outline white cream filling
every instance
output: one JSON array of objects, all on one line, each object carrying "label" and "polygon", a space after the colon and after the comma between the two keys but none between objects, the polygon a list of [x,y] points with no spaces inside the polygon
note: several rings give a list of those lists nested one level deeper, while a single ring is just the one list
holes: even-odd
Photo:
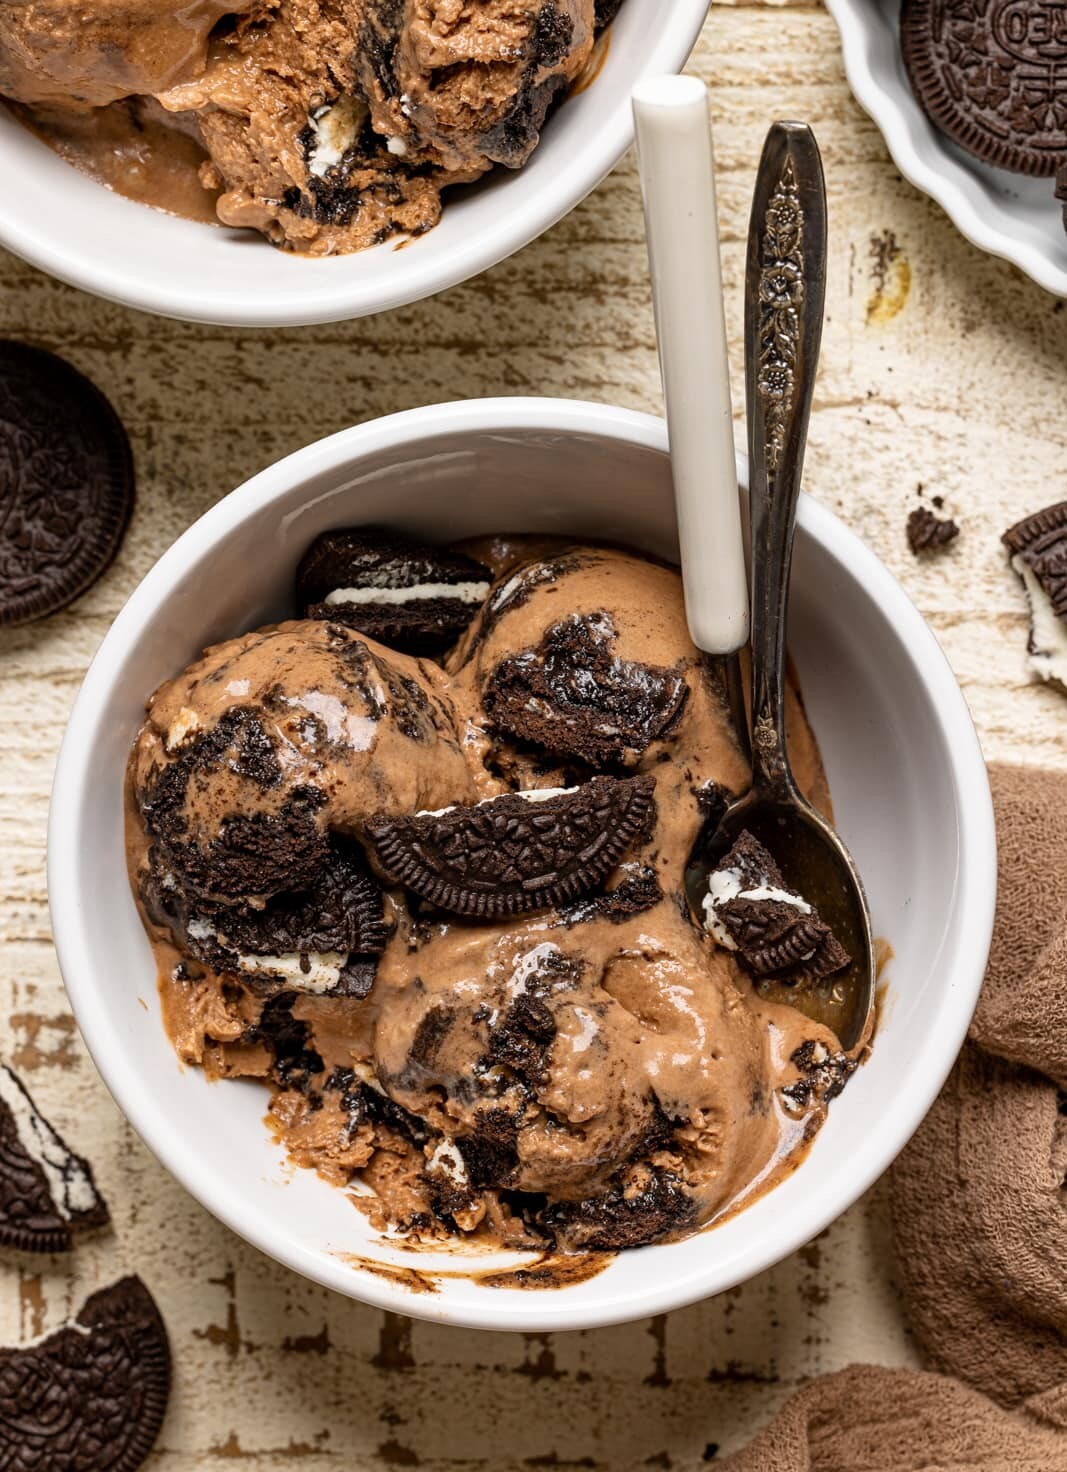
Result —
[{"label": "white cream filling", "polygon": [[37,1112],[15,1076],[7,1066],[0,1064],[0,1099],[12,1113],[19,1143],[28,1156],[37,1162],[45,1176],[50,1196],[59,1215],[68,1223],[75,1215],[90,1212],[99,1200],[86,1170],[71,1154],[54,1130]]},{"label": "white cream filling", "polygon": [[[527,802],[536,803],[576,791],[576,788],[545,788],[499,794],[479,801],[473,806],[478,807],[488,806],[504,797],[510,796],[517,797]],[[416,812],[415,817],[438,817],[454,811],[461,805],[454,804],[438,810],[423,810]]]},{"label": "white cream filling", "polygon": [[437,1174],[445,1176],[458,1186],[465,1187],[469,1186],[469,1177],[463,1157],[454,1141],[446,1138],[441,1140],[429,1158],[426,1168],[427,1174],[433,1175]]},{"label": "white cream filling", "polygon": [[387,150],[391,155],[403,157],[407,155],[408,151],[408,147],[406,141],[402,138],[396,136],[392,136],[387,139]]},{"label": "white cream filling", "polygon": [[332,990],[339,982],[342,970],[348,958],[348,953],[311,951],[306,953],[285,953],[278,955],[238,955],[238,962],[241,970],[254,974],[262,973],[280,977],[302,991],[319,994]]},{"label": "white cream filling", "polygon": [[370,586],[355,588],[341,588],[331,591],[324,600],[327,605],[401,605],[418,601],[445,598],[459,601],[466,604],[476,604],[484,600],[490,585],[485,581],[468,581],[455,583],[424,583],[405,588],[378,588]]},{"label": "white cream filling", "polygon": [[168,752],[172,752],[180,746],[187,736],[199,729],[201,724],[198,714],[195,710],[184,705],[180,710],[175,720],[168,729],[165,740],[165,745]]},{"label": "white cream filling", "polygon": [[345,153],[356,141],[368,111],[365,104],[348,94],[344,94],[334,102],[318,110],[307,119],[316,139],[308,159],[309,172],[320,179],[342,162]]},{"label": "white cream filling", "polygon": [[757,901],[777,901],[794,907],[804,914],[810,914],[813,908],[798,895],[763,882],[748,889],[744,889],[745,879],[739,868],[716,870],[709,876],[707,893],[702,902],[704,913],[704,927],[723,948],[734,952],[739,948],[718,913],[718,909],[734,899]]},{"label": "white cream filling", "polygon": [[1055,680],[1067,687],[1067,623],[1056,613],[1051,601],[1035,574],[1019,553],[1012,558],[1012,566],[1022,579],[1030,605],[1031,619],[1030,650],[1028,654],[1029,667],[1044,681]]}]

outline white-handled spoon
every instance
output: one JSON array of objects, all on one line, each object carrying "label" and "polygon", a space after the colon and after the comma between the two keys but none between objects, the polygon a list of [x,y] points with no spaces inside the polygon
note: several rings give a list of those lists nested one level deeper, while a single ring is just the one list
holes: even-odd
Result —
[{"label": "white-handled spoon", "polygon": [[749,602],[735,455],[707,87],[698,78],[669,76],[639,82],[632,96],[662,379],[668,426],[688,626],[694,644],[704,652],[723,657],[726,683],[739,740],[745,746],[747,733],[738,654],[749,638]]}]

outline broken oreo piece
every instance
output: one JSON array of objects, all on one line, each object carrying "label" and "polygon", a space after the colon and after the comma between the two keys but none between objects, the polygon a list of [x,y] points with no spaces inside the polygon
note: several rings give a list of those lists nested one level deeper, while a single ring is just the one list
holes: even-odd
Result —
[{"label": "broken oreo piece", "polygon": [[1067,153],[1067,78],[1062,63],[1062,11],[1040,4],[1009,4],[1002,0],[982,0],[978,3],[946,4],[941,0],[905,0],[899,23],[903,57],[908,76],[919,103],[933,123],[968,152],[986,162],[1027,175],[1052,176]]},{"label": "broken oreo piece", "polygon": [[559,1248],[568,1252],[589,1251],[613,1251],[642,1246],[685,1231],[694,1224],[697,1213],[696,1204],[677,1175],[667,1170],[640,1167],[634,1180],[603,1195],[576,1202],[562,1201],[551,1203],[536,1218],[538,1226],[550,1236]]},{"label": "broken oreo piece", "polygon": [[790,1113],[801,1114],[818,1107],[824,1107],[840,1094],[858,1065],[856,1059],[841,1051],[832,1052],[824,1043],[810,1039],[798,1047],[789,1058],[796,1067],[800,1076],[796,1082],[783,1088],[780,1093]]},{"label": "broken oreo piece", "polygon": [[606,612],[587,616],[574,615],[548,628],[539,646],[505,659],[491,673],[483,693],[483,706],[495,728],[560,756],[577,758],[595,769],[607,763],[635,763],[654,740],[666,736],[679,720],[688,695],[688,686],[681,672],[620,659],[612,653],[615,628]]},{"label": "broken oreo piece", "polygon": [[327,620],[354,628],[380,643],[413,655],[437,654],[448,648],[464,631],[490,591],[491,575],[486,566],[463,554],[411,540],[393,531],[371,527],[321,533],[305,554],[295,575],[297,600],[306,617]]},{"label": "broken oreo piece", "polygon": [[213,970],[238,976],[249,983],[322,995],[366,997],[373,983],[377,957],[384,950],[387,938],[381,890],[356,847],[334,839],[320,875],[310,889],[279,895],[261,907],[244,904],[231,906],[188,904],[170,875],[160,875],[156,851],[150,857],[151,875],[145,898],[146,911],[158,922],[168,925],[184,949]]},{"label": "broken oreo piece", "polygon": [[84,593],[111,566],[125,533],[134,502],[134,466],[125,429],[106,397],[68,362],[50,353],[16,341],[0,341],[0,452],[3,513],[0,523],[0,626],[22,625],[60,611]]},{"label": "broken oreo piece", "polygon": [[952,542],[959,534],[959,527],[952,519],[938,517],[926,506],[919,506],[912,510],[907,519],[906,532],[909,547],[913,555],[918,556],[922,553],[936,551]]},{"label": "broken oreo piece", "polygon": [[1045,681],[1054,681],[1067,689],[1067,501],[1062,501],[1035,513],[1016,523],[1003,534],[1002,541],[1009,549],[1012,566],[1022,580],[1030,603],[1031,626],[1028,644],[1030,667]]},{"label": "broken oreo piece", "polygon": [[365,829],[377,862],[388,878],[442,908],[459,914],[490,919],[561,905],[597,887],[633,844],[648,834],[655,817],[654,778],[643,776],[626,779],[600,777],[573,789],[511,793],[471,806],[461,806],[405,818],[376,817]]},{"label": "broken oreo piece", "polygon": [[43,1253],[69,1252],[74,1233],[106,1225],[109,1220],[107,1205],[96,1188],[90,1164],[73,1152],[38,1110],[27,1090],[13,1070],[0,1062],[0,1248]]},{"label": "broken oreo piece", "polygon": [[849,964],[850,957],[814,907],[789,889],[769,852],[749,833],[744,831],[708,879],[708,892],[703,902],[705,927],[722,947],[737,953],[740,960],[757,979],[772,976],[788,985],[813,981],[834,974]]},{"label": "broken oreo piece", "polygon": [[55,1472],[88,1472],[91,1468],[112,1472],[136,1472],[146,1461],[161,1429],[170,1395],[171,1363],[166,1329],[152,1297],[140,1279],[131,1275],[88,1297],[75,1322],[26,1347],[0,1348],[0,1467]]}]

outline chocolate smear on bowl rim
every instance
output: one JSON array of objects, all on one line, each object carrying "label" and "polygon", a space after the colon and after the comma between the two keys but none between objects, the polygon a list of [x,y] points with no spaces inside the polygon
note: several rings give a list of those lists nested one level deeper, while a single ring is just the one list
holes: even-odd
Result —
[{"label": "chocolate smear on bowl rim", "polygon": [[296,598],[305,616],[351,626],[380,643],[413,655],[441,654],[463,633],[491,590],[490,570],[465,554],[426,544],[380,527],[335,530],[319,535],[304,555],[296,573]]},{"label": "chocolate smear on bowl rim", "polygon": [[0,1466],[54,1472],[87,1472],[96,1468],[110,1472],[137,1472],[151,1454],[166,1413],[171,1381],[171,1359],[166,1329],[153,1298],[139,1278],[130,1275],[90,1296],[74,1321],[29,1346],[0,1348]]},{"label": "chocolate smear on bowl rim", "polygon": [[1008,549],[1012,566],[1022,580],[1030,604],[1031,624],[1028,645],[1031,667],[1042,679],[1054,681],[1067,689],[1067,501],[1060,501],[1024,518],[1003,533],[1001,540]]},{"label": "chocolate smear on bowl rim", "polygon": [[90,1163],[73,1151],[40,1112],[19,1076],[8,1066],[0,1062],[0,1248],[37,1253],[58,1253],[71,1251],[76,1233],[105,1226],[110,1221],[107,1205],[96,1187]]},{"label": "chocolate smear on bowl rim", "polygon": [[539,645],[503,659],[492,672],[483,691],[483,706],[494,728],[560,756],[579,759],[595,769],[606,765],[637,762],[654,740],[666,737],[679,721],[690,690],[682,673],[622,659],[613,653],[615,626],[607,612],[590,615],[573,615],[547,628]]},{"label": "chocolate smear on bowl rim", "polygon": [[705,927],[722,947],[732,951],[756,980],[772,977],[795,986],[820,980],[844,969],[850,963],[849,955],[812,904],[788,890],[783,877],[768,850],[749,833],[744,831],[708,878],[708,892],[704,900]]},{"label": "chocolate smear on bowl rim", "polygon": [[132,513],[135,491],[133,460],[126,432],[110,403],[96,387],[63,358],[23,343],[0,339],[0,627],[35,622],[66,607],[85,592],[109,568],[117,553]]},{"label": "chocolate smear on bowl rim", "polygon": [[597,777],[579,787],[558,792],[548,789],[525,794],[511,793],[476,804],[402,818],[376,817],[365,825],[373,857],[385,876],[442,908],[462,915],[491,919],[561,905],[595,888],[611,871],[629,848],[649,834],[655,816],[654,778],[645,776],[630,778]]}]

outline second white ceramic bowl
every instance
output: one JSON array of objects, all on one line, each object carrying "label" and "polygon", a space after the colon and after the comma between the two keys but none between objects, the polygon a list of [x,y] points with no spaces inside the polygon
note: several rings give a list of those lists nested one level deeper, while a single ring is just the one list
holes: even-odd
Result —
[{"label": "second white ceramic bowl", "polygon": [[341,321],[415,302],[478,274],[530,242],[570,211],[612,169],[633,140],[630,91],[639,78],[682,70],[707,13],[707,0],[626,0],[612,27],[606,60],[594,83],[566,102],[548,122],[540,144],[522,171],[495,170],[483,182],[446,200],[443,218],[436,228],[398,250],[395,242],[354,254],[315,259],[275,250],[255,233],[207,226],[164,214],[114,194],[67,165],[29,132],[0,104],[0,243],[40,268],[80,288],[124,304],[173,317],[224,325],[277,326]]},{"label": "second white ceramic bowl", "polygon": [[[464,1258],[384,1244],[340,1191],[307,1171],[290,1171],[263,1123],[265,1090],[253,1082],[208,1083],[198,1070],[180,1068],[161,1025],[153,959],[128,888],[123,847],[122,774],[149,693],[210,643],[287,615],[295,563],[317,533],[334,525],[386,522],[438,540],[505,530],[555,531],[608,538],[672,558],[677,549],[665,429],[660,420],[595,404],[501,398],[415,410],[345,431],[279,462],[218,503],[162,557],[130,599],[101,646],[73,710],[56,773],[49,839],[49,887],[55,940],[71,1003],[93,1058],[124,1113],[159,1159],[207,1209],[264,1251],[321,1284],[388,1309],[455,1324],[527,1331],[587,1327],[658,1313],[725,1289],[767,1267],[818,1233],[871,1184],[908,1140],[941,1086],[964,1036],[984,970],[993,916],[996,857],[986,773],[965,702],[934,637],[889,572],[833,515],[809,498],[801,503],[789,633],[810,713],[828,768],[839,825],[867,883],[876,934],[893,945],[889,990],[872,1057],[850,1082],[800,1170],[732,1220],[682,1241],[621,1254],[597,1277],[549,1292],[489,1287],[462,1273]],[[415,1294],[403,1285],[403,1269],[430,1272],[446,1268],[435,1292]]]}]

